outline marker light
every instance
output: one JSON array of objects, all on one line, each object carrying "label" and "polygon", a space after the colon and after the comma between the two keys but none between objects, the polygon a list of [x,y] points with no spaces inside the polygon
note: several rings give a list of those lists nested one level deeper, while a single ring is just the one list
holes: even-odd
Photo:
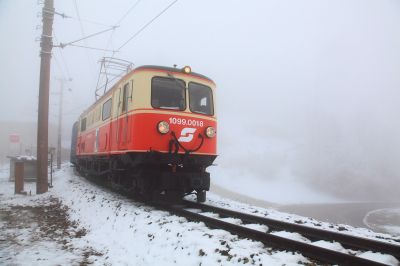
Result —
[{"label": "marker light", "polygon": [[159,132],[159,133],[164,134],[168,133],[169,131],[169,125],[168,123],[164,121],[160,121],[157,126],[157,128]]},{"label": "marker light", "polygon": [[214,127],[207,127],[205,133],[208,138],[212,138],[215,137],[216,133],[216,131]]},{"label": "marker light", "polygon": [[191,69],[190,66],[185,66],[182,70],[184,73],[189,74],[191,73]]}]

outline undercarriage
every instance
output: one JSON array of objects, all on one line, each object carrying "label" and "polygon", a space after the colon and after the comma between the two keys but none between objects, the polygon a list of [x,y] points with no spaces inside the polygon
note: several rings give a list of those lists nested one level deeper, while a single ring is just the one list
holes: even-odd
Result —
[{"label": "undercarriage", "polygon": [[126,192],[145,201],[172,202],[178,201],[188,194],[196,194],[198,203],[206,201],[206,192],[210,187],[210,175],[205,169],[212,164],[216,157],[215,155],[199,155],[151,152],[143,153],[129,153],[117,155],[103,156],[87,156],[77,158],[75,165],[78,171],[82,174],[86,176],[107,182],[112,188]]}]

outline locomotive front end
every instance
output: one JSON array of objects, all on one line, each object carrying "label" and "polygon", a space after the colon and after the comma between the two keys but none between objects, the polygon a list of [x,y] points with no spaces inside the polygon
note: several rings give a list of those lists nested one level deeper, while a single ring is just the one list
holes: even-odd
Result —
[{"label": "locomotive front end", "polygon": [[150,164],[153,172],[158,172],[157,191],[161,193],[184,195],[196,191],[199,201],[204,201],[206,192],[210,186],[210,175],[206,170],[213,162],[217,155],[217,121],[215,113],[215,83],[207,77],[191,72],[187,66],[182,70],[171,68],[142,67],[137,70],[138,80],[147,83],[148,87],[147,93],[143,95],[143,103],[149,103],[149,105],[137,110],[134,123],[135,150],[147,150]]}]

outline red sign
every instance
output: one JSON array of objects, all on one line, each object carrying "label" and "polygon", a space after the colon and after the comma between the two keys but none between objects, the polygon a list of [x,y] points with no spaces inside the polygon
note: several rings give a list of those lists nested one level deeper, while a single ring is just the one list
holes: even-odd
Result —
[{"label": "red sign", "polygon": [[9,141],[12,143],[19,143],[20,140],[19,135],[15,134],[11,134],[10,136],[9,134]]}]

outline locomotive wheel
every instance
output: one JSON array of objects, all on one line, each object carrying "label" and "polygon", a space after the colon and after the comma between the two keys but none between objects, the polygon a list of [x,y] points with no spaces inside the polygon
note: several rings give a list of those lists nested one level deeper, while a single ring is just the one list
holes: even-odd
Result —
[{"label": "locomotive wheel", "polygon": [[200,191],[197,191],[197,202],[202,203],[206,201],[206,191],[204,190]]}]

